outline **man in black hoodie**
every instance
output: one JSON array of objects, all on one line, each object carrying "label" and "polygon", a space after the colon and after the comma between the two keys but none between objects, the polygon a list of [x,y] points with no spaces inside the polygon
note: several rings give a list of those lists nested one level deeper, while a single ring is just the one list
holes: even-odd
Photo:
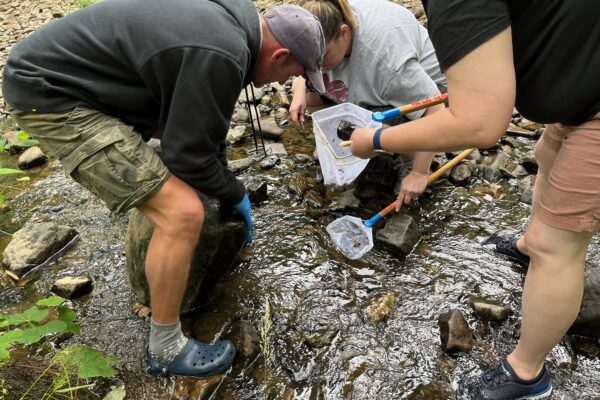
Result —
[{"label": "man in black hoodie", "polygon": [[[231,205],[243,215],[248,227],[248,244],[253,240],[250,206],[244,187],[226,167],[225,138],[236,101],[242,89],[251,82],[258,86],[275,81],[283,83],[291,76],[305,75],[317,89],[324,91],[320,68],[326,46],[319,20],[298,6],[278,6],[261,17],[250,0],[105,0],[47,25],[17,44],[12,50],[5,66],[3,92],[9,110],[18,124],[61,160],[65,172],[99,197],[115,212],[137,208],[153,221],[155,227],[146,258],[146,271],[152,302],[151,338],[144,360],[150,373],[185,376],[207,376],[223,372],[230,367],[235,356],[234,344],[226,340],[205,344],[183,335],[178,317],[191,260],[203,225],[204,209],[196,191],[219,198],[223,203]],[[162,160],[144,143],[154,136],[161,138]]]}]

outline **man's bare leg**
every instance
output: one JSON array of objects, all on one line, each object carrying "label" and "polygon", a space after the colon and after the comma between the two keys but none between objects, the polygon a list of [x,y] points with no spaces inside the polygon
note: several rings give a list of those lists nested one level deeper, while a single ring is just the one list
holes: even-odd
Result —
[{"label": "man's bare leg", "polygon": [[173,176],[168,179],[157,193],[139,208],[154,224],[154,231],[147,252],[145,269],[150,291],[153,321],[161,324],[174,323],[179,317],[180,306],[186,286],[192,256],[198,241],[204,217],[204,206],[196,193],[188,184]]}]

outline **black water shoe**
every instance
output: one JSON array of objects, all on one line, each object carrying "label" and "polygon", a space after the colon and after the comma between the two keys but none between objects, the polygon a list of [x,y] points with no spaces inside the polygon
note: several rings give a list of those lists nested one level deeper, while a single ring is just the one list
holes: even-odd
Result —
[{"label": "black water shoe", "polygon": [[206,344],[198,341],[192,338],[188,338],[188,342],[177,356],[170,363],[166,364],[159,361],[157,357],[152,356],[147,348],[144,359],[147,372],[154,374],[169,376],[185,376],[206,377],[222,373],[228,369],[232,364],[234,360],[236,351],[233,343],[228,340],[217,341],[213,344]]},{"label": "black water shoe", "polygon": [[485,246],[492,246],[493,250],[498,253],[502,254],[508,257],[510,260],[515,262],[526,268],[529,266],[530,258],[519,250],[517,246],[517,239],[506,239],[502,237],[498,236],[492,236],[486,240],[483,244]]},{"label": "black water shoe", "polygon": [[480,375],[466,380],[460,381],[457,393],[457,399],[466,400],[509,400],[532,399],[542,399],[550,396],[552,391],[551,379],[545,366],[537,377],[530,381],[526,381],[519,378],[505,358],[502,362],[484,372]]}]

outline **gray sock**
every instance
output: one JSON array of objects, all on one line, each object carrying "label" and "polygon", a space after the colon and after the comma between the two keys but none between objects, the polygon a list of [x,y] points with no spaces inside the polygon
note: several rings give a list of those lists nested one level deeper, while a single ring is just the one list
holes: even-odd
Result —
[{"label": "gray sock", "polygon": [[155,323],[153,319],[151,319],[151,327],[149,345],[149,351],[151,355],[158,358],[161,363],[166,364],[170,363],[180,352],[186,344],[188,339],[184,335],[181,329],[180,319],[171,324],[161,324]]}]

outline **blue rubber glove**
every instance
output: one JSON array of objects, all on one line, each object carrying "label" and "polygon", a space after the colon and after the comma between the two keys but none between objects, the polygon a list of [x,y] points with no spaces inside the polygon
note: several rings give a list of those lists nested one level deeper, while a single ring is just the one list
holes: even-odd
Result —
[{"label": "blue rubber glove", "polygon": [[239,204],[234,206],[234,209],[242,215],[246,223],[248,229],[247,238],[247,244],[251,244],[253,239],[253,234],[252,232],[253,228],[251,214],[251,207],[249,199],[247,193]]}]

